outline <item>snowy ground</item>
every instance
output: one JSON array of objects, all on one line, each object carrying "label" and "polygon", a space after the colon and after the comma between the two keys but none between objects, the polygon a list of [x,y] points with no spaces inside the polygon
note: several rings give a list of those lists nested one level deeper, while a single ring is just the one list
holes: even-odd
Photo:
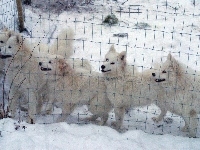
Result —
[{"label": "snowy ground", "polygon": [[[128,54],[128,64],[137,66],[140,71],[150,68],[154,62],[165,61],[166,57],[169,52],[177,59],[196,70],[199,71],[200,62],[199,53],[200,30],[199,21],[200,12],[199,8],[200,4],[200,0],[195,0],[195,7],[192,0],[130,0],[107,1],[103,0],[95,0],[92,11],[70,11],[59,14],[54,14],[38,10],[28,7],[25,10],[26,20],[25,25],[31,35],[30,41],[40,40],[45,43],[52,42],[49,38],[52,34],[54,38],[63,27],[70,27],[75,30],[74,54],[72,58],[84,58],[90,60],[94,70],[99,71],[105,54],[108,50],[111,44],[115,44],[117,51],[121,51],[126,50]],[[49,118],[41,117],[35,125],[30,125],[23,122],[19,124],[16,120],[6,119],[0,120],[0,149],[10,150],[17,149],[23,150],[26,149],[64,149],[120,149],[141,149],[145,150],[152,149],[189,149],[194,150],[199,149],[200,143],[199,138],[195,139],[186,138],[187,134],[179,131],[184,125],[184,121],[177,115],[168,112],[166,118],[172,118],[174,122],[170,123],[163,121],[157,124],[150,119],[159,114],[160,110],[154,105],[142,108],[134,108],[127,113],[124,120],[124,126],[128,131],[122,134],[118,133],[114,130],[106,126],[102,127],[95,125],[81,123],[79,119],[89,114],[85,106],[77,109],[71,116],[70,123],[42,124],[51,122]],[[7,7],[0,10],[1,17],[0,20],[9,28],[14,28],[13,23],[12,11],[7,10],[9,7],[6,3]],[[101,24],[106,15],[113,13],[119,18],[119,24],[112,26]],[[128,37],[117,37],[112,34],[128,33]],[[108,124],[114,119],[114,115],[111,111]],[[200,137],[200,126],[199,124],[197,136]],[[11,19],[6,20],[6,16]],[[0,2],[4,3],[5,0]]]}]

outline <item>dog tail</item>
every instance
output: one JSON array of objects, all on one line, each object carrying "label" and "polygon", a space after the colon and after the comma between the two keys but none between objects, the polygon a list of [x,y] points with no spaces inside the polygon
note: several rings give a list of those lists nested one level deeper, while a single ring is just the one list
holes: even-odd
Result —
[{"label": "dog tail", "polygon": [[52,50],[54,54],[61,55],[66,58],[69,58],[73,53],[73,47],[74,35],[74,31],[70,28],[66,28],[68,29],[62,29],[58,35],[56,39],[58,39],[53,43],[52,48]]}]

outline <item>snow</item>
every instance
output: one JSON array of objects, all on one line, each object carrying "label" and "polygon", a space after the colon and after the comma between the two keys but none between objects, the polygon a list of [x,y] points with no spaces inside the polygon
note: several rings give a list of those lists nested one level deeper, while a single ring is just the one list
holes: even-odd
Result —
[{"label": "snow", "polygon": [[[95,11],[91,12],[85,11],[81,12],[71,11],[55,14],[44,13],[34,9],[26,8],[25,11],[26,20],[25,25],[31,35],[30,41],[40,40],[45,43],[52,43],[53,39],[49,40],[50,36],[56,37],[57,33],[64,27],[70,27],[75,30],[74,49],[74,53],[73,58],[82,58],[90,60],[94,70],[99,71],[105,55],[111,44],[115,44],[116,49],[120,52],[126,50],[128,54],[128,64],[137,67],[140,72],[153,66],[153,63],[165,61],[167,55],[170,51],[174,57],[180,61],[198,71],[199,71],[199,49],[200,33],[199,18],[200,12],[199,8],[200,0],[195,0],[195,7],[192,0],[134,0],[134,2],[130,0],[107,1],[103,0],[96,0],[94,3]],[[52,123],[55,116],[46,118],[42,116],[38,119],[36,124],[32,125],[12,119],[4,119],[0,120],[0,149],[10,150],[17,149],[23,150],[28,149],[44,149],[53,150],[57,149],[62,150],[66,149],[73,150],[86,149],[90,150],[97,149],[121,150],[128,149],[149,150],[153,149],[157,150],[164,149],[176,150],[179,149],[183,150],[190,149],[195,150],[199,149],[200,143],[199,138],[188,138],[187,133],[183,133],[180,128],[184,126],[184,120],[177,115],[168,112],[164,120],[159,123],[154,123],[151,118],[160,114],[160,110],[154,105],[146,107],[131,109],[125,116],[123,125],[128,131],[124,133],[119,133],[109,126],[114,119],[114,115],[111,111],[107,126],[99,126],[82,122],[80,118],[90,115],[86,106],[78,108],[71,115],[68,123]],[[0,20],[7,27],[14,29],[13,19],[14,9],[12,9],[14,1],[1,0],[0,6],[2,6]],[[119,18],[119,25],[110,26],[102,24],[103,18],[112,12]],[[128,33],[128,37],[114,37],[113,34]],[[150,25],[143,29],[137,28],[136,24],[140,25],[143,23]],[[197,137],[200,137],[200,120],[199,122]],[[143,13],[123,13],[126,12],[137,12],[138,8]],[[172,117],[172,123],[165,121]],[[119,7],[123,10],[118,14]]]},{"label": "snow", "polygon": [[[1,136],[0,145],[1,149],[9,150],[18,149],[23,150],[27,149],[34,150],[38,149],[51,150],[62,150],[66,149],[70,150],[95,149],[103,150],[107,149],[112,150],[130,150],[134,149],[141,150],[149,150],[156,149],[154,150],[165,149],[169,149],[173,150],[182,149],[199,149],[199,139],[193,139],[169,135],[150,135],[139,130],[132,130],[125,133],[121,134],[114,130],[108,127],[102,127],[94,125],[81,125],[62,123],[52,124],[46,125],[38,124],[32,125],[24,123],[20,125],[19,129],[15,130],[16,125],[14,125],[14,121],[11,119],[4,119],[0,120],[1,130]],[[22,126],[25,126],[25,129],[22,129]]]}]

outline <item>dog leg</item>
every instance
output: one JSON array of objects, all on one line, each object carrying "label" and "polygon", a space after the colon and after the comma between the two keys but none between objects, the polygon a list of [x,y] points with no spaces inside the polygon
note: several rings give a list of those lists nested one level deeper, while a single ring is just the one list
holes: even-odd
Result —
[{"label": "dog leg", "polygon": [[40,90],[38,90],[38,100],[36,110],[37,108],[37,114],[48,114],[46,112],[42,112],[42,107],[45,100],[49,100],[49,96],[47,86],[45,85],[47,87],[42,86],[44,87],[40,88]]},{"label": "dog leg", "polygon": [[21,94],[18,90],[12,89],[11,88],[8,99],[9,101],[9,111],[11,114],[10,113],[11,117],[11,118],[15,118],[15,114],[17,107],[18,105],[19,107],[19,105],[18,101],[21,95]]},{"label": "dog leg", "polygon": [[121,132],[121,128],[122,126],[125,113],[125,108],[123,107],[116,107],[115,109],[114,107],[115,117],[116,121],[111,124],[114,128],[120,132]]},{"label": "dog leg", "polygon": [[46,101],[45,114],[49,114],[48,115],[52,113],[54,98],[55,100],[55,93],[50,93],[52,94],[48,93],[50,90],[48,86],[47,85],[46,83],[42,88],[43,90],[43,95],[42,93],[43,97],[43,98],[42,102],[44,99],[48,101]]},{"label": "dog leg", "polygon": [[30,90],[29,88],[27,97],[28,101],[28,115],[27,122],[31,124],[34,124],[36,120],[36,118],[37,112],[36,114],[37,109],[36,108],[38,104],[37,105],[38,98],[37,95],[36,97],[37,93],[33,91],[32,90],[31,88]]},{"label": "dog leg", "polygon": [[[87,121],[93,122],[98,125],[102,126],[105,125],[108,119],[108,114],[103,114],[101,115],[98,114],[94,115],[85,119]],[[98,117],[102,118],[101,119],[101,121],[97,121]]]},{"label": "dog leg", "polygon": [[43,113],[44,114],[48,114],[48,115],[52,113],[53,105],[53,104],[55,100],[55,93],[51,94],[53,93],[49,94],[46,93],[42,100],[39,100],[43,102],[42,105],[45,105],[45,109]]},{"label": "dog leg", "polygon": [[61,117],[58,118],[56,122],[58,123],[59,122],[64,122],[65,121],[67,116],[68,116],[74,111],[75,105],[76,104],[72,104],[66,103],[68,104],[63,104],[64,106],[62,108],[62,112]]},{"label": "dog leg", "polygon": [[99,117],[102,118],[100,119],[102,120],[95,124],[101,125],[105,125],[108,119],[108,114],[110,110],[111,106],[109,99],[107,98],[105,93],[101,92],[100,93],[90,100],[88,107],[88,109],[93,115],[89,120],[93,122]]},{"label": "dog leg", "polygon": [[153,121],[158,123],[160,121],[163,119],[167,112],[167,110],[165,109],[161,109],[161,112],[159,116],[157,117],[152,117],[152,119]]},{"label": "dog leg", "polygon": [[96,119],[100,116],[93,114],[95,115],[93,115],[90,117],[84,118],[83,121],[90,122],[97,124],[96,121]]},{"label": "dog leg", "polygon": [[184,121],[185,121],[185,125],[182,130],[183,131],[185,130],[186,132],[188,128],[189,133],[189,137],[193,137],[194,138],[196,137],[198,122],[197,118],[198,118],[197,114],[195,110],[191,110],[189,113],[189,117],[183,117]]},{"label": "dog leg", "polygon": [[101,121],[99,125],[103,125],[102,126],[106,124],[107,121],[109,116],[107,112],[105,115],[104,113],[101,117]]}]

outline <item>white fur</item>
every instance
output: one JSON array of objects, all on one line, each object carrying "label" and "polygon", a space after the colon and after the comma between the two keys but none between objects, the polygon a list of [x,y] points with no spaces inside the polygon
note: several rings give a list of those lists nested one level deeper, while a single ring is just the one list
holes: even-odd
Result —
[{"label": "white fur", "polygon": [[152,103],[152,102],[156,102],[162,98],[163,91],[152,84],[152,79],[151,74],[152,74],[151,70],[147,70],[143,72],[139,72],[135,69],[127,65],[126,58],[126,52],[124,51],[120,53],[116,52],[116,51],[113,45],[108,52],[105,56],[105,60],[102,66],[101,65],[102,71],[106,79],[105,83],[107,87],[107,94],[109,99],[114,107],[114,109],[116,120],[113,124],[116,129],[120,131],[122,126],[125,111],[132,107],[135,107],[148,105]]},{"label": "white fur", "polygon": [[5,76],[4,81],[9,88],[8,94],[9,106],[9,110],[11,113],[11,117],[15,117],[15,113],[18,103],[19,105],[18,99],[22,96],[24,96],[25,100],[28,104],[28,117],[27,122],[31,123],[35,122],[36,108],[37,103],[38,99],[37,92],[41,87],[45,85],[46,82],[41,74],[38,73],[38,63],[35,58],[37,56],[32,49],[29,42],[20,35],[16,35],[9,38],[6,45],[6,50],[3,54],[11,57],[6,58],[5,72]]},{"label": "white fur", "polygon": [[[38,53],[40,49],[43,49],[46,53],[49,46],[45,44],[35,43],[32,44],[22,36],[19,34],[15,34],[8,39],[6,43],[6,47],[5,51],[1,52],[1,58],[5,58],[6,55],[6,59],[4,59],[6,63],[5,68],[5,75],[4,82],[6,83],[10,90],[8,92],[9,107],[9,111],[12,113],[11,117],[15,117],[15,113],[17,106],[19,103],[18,101],[19,97],[24,96],[25,100],[28,104],[28,117],[27,122],[32,123],[36,122],[35,121],[35,115],[37,115],[37,107],[38,103],[40,103],[38,100],[38,92],[40,89],[44,89],[46,85],[46,79],[43,74],[41,74],[38,68],[38,57],[40,57],[39,53]],[[65,44],[66,45],[58,45],[65,51],[69,54],[67,57],[72,54],[73,48],[72,50],[72,45],[69,41],[69,47]],[[53,46],[49,48],[53,51],[56,51]],[[63,43],[62,41],[61,44]]]},{"label": "white fur", "polygon": [[91,111],[93,114],[92,118],[88,118],[89,120],[94,121],[99,117],[101,117],[101,122],[98,124],[102,125],[105,124],[108,118],[108,112],[110,111],[111,107],[110,103],[106,95],[106,93],[104,81],[100,73],[92,72],[90,64],[86,60],[82,62],[83,61],[77,60],[73,61],[70,59],[64,59],[59,56],[49,56],[48,63],[44,62],[40,63],[41,69],[47,77],[48,81],[48,88],[47,92],[50,96],[48,101],[49,107],[46,109],[50,114],[51,112],[53,102],[55,103],[59,103],[59,105],[62,109],[62,117],[57,120],[59,122],[65,120],[67,115],[71,113],[77,105],[84,105],[84,104],[88,105],[89,111]]},{"label": "white fur", "polygon": [[[160,86],[160,87],[165,89],[166,96],[169,98],[167,99],[158,105],[161,109],[165,110],[165,112],[169,111],[176,114],[182,116],[185,122],[185,125],[182,130],[183,131],[189,131],[189,135],[190,137],[194,137],[196,136],[197,128],[198,117],[197,116],[200,112],[200,94],[199,96],[200,88],[200,80],[199,73],[176,60],[171,54],[169,54],[166,61],[162,64],[160,68],[157,68],[158,72],[155,72],[154,76],[155,80]],[[165,114],[163,114],[158,117],[163,118]]]},{"label": "white fur", "polygon": [[4,29],[0,32],[0,47],[1,47],[5,46],[7,41],[11,36],[17,34],[15,32],[6,28]]},{"label": "white fur", "polygon": [[[9,38],[13,35],[15,35],[15,32],[7,29],[6,27],[5,29],[3,29],[0,33],[0,56],[1,54],[1,50],[2,52],[4,48],[2,47],[6,46],[6,43]],[[3,60],[1,58],[0,60],[0,76],[4,74],[4,71],[3,71],[5,64]]]},{"label": "white fur", "polygon": [[[68,29],[62,29],[59,33],[51,46],[50,45],[49,52],[52,54],[60,55],[64,57],[64,58],[68,58],[73,54],[74,32],[71,28],[66,28]],[[70,50],[72,51],[69,51]]]}]

